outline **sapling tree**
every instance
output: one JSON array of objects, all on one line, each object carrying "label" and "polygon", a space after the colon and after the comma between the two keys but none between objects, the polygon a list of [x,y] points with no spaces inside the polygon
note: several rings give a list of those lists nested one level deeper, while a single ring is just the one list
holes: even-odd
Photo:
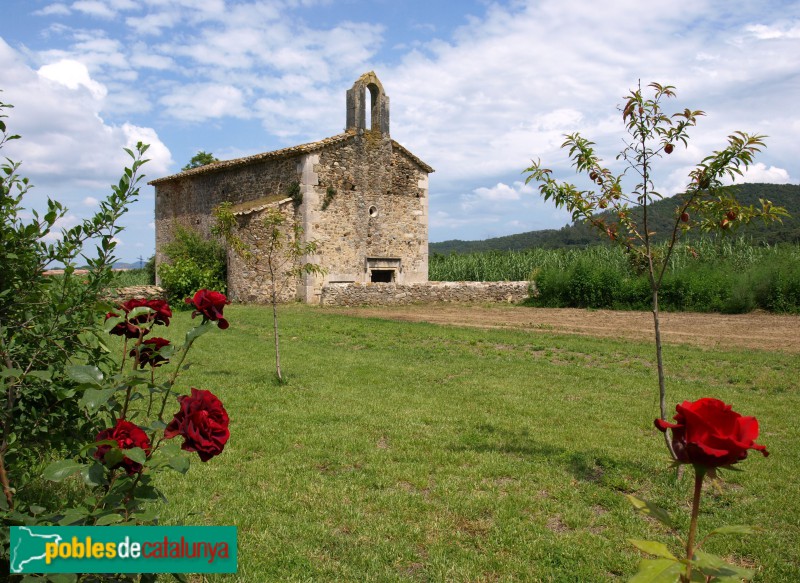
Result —
[{"label": "sapling tree", "polygon": [[266,267],[265,273],[273,315],[273,332],[275,352],[276,375],[279,382],[283,382],[281,363],[277,306],[287,285],[304,275],[325,274],[324,268],[306,260],[317,252],[317,241],[302,241],[303,228],[295,221],[291,226],[287,225],[287,217],[277,208],[265,209],[262,224],[266,234],[265,242],[257,249],[253,249],[236,232],[237,222],[230,203],[223,203],[214,209],[215,224],[212,230],[217,235],[223,237],[230,249],[249,265],[253,267],[257,263]]},{"label": "sapling tree", "polygon": [[[536,161],[524,171],[530,173],[525,182],[539,182],[540,195],[571,212],[574,221],[584,220],[614,242],[623,246],[634,263],[645,266],[651,290],[660,402],[660,419],[666,420],[666,397],[659,310],[659,290],[677,242],[691,229],[729,231],[756,218],[771,221],[786,215],[785,209],[775,206],[768,200],[760,199],[760,204],[745,206],[738,202],[732,189],[724,183],[741,175],[764,145],[764,136],[737,131],[728,137],[726,147],[707,156],[689,173],[685,189],[677,196],[678,203],[665,246],[657,249],[653,245],[655,233],[648,222],[650,206],[663,195],[655,190],[654,165],[661,158],[672,153],[678,145],[688,146],[690,131],[705,112],[688,109],[669,114],[663,110],[664,101],[675,96],[674,86],[650,83],[651,95],[646,95],[640,86],[630,92],[620,110],[627,134],[624,148],[615,158],[623,163],[623,171],[616,173],[606,166],[595,150],[595,143],[576,133],[567,135],[562,147],[568,149],[570,159],[576,171],[587,176],[596,187],[585,191],[570,183],[556,180],[552,171]],[[665,433],[665,443],[674,457],[672,442]]]}]

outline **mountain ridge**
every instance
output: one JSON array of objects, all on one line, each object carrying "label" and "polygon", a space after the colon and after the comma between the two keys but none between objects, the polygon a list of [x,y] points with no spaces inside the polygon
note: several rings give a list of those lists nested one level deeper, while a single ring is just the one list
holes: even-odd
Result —
[{"label": "mountain ridge", "polygon": [[[537,247],[546,248],[574,248],[607,243],[606,239],[588,225],[581,223],[572,223],[558,229],[539,230],[481,240],[466,241],[457,239],[433,243],[429,243],[429,254],[471,253],[475,252],[521,250]],[[760,221],[754,221],[733,231],[738,235],[749,237],[757,244],[800,243],[800,184],[785,184],[747,183],[734,186],[736,197],[742,205],[759,205],[759,198],[767,199],[777,206],[785,207],[790,215],[779,222],[765,224]],[[649,222],[657,233],[656,241],[665,239],[667,229],[671,232],[678,198],[674,196],[657,201],[650,207]]]}]

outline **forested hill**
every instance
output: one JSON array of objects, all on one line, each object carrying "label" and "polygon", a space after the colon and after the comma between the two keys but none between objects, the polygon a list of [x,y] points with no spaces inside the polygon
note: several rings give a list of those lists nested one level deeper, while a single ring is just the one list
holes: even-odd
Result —
[{"label": "forested hill", "polygon": [[[478,252],[493,250],[521,250],[534,247],[549,248],[581,247],[605,242],[594,230],[581,222],[556,229],[534,231],[477,241],[452,240],[429,244],[429,252],[441,254]],[[734,230],[735,235],[744,235],[752,239],[754,243],[766,243],[773,244],[781,242],[800,243],[800,185],[789,184],[781,185],[756,183],[736,185],[736,196],[743,205],[757,205],[760,198],[771,200],[775,205],[785,207],[791,215],[780,223],[765,224],[759,220],[753,221],[750,225]],[[678,200],[673,197],[656,202],[650,207],[649,220],[657,234],[657,239],[665,237],[672,227]]]}]

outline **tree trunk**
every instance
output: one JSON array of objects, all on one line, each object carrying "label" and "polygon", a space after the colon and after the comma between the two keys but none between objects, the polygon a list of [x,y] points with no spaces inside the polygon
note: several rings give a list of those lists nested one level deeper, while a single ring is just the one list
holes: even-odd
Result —
[{"label": "tree trunk", "polygon": [[[665,382],[660,329],[658,298],[658,289],[654,288],[652,292],[652,310],[654,321],[655,339],[656,347],[657,367],[659,387],[659,395],[660,417],[662,420],[666,420],[666,399]],[[666,445],[673,459],[677,459],[670,439],[669,432],[664,432],[664,437]]]},{"label": "tree trunk", "polygon": [[274,281],[273,284],[272,298],[273,318],[274,340],[275,347],[276,373],[279,382],[283,381],[282,377],[280,361],[279,338],[277,314],[277,295],[274,286]]}]

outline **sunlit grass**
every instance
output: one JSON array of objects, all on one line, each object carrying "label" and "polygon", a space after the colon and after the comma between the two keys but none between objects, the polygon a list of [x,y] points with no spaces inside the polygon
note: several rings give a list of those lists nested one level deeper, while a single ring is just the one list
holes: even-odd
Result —
[{"label": "sunlit grass", "polygon": [[[623,495],[632,492],[667,507],[685,528],[688,522],[689,479],[676,484],[667,464],[663,442],[651,423],[657,412],[657,386],[650,344],[516,331],[467,329],[351,318],[300,305],[282,308],[283,367],[289,384],[275,384],[270,312],[265,307],[226,307],[231,328],[202,336],[190,358],[192,365],[178,385],[187,393],[191,386],[211,390],[223,400],[231,418],[231,439],[222,455],[205,464],[195,461],[187,475],[169,474],[162,481],[169,502],[162,514],[163,524],[237,525],[239,530],[239,573],[235,576],[208,576],[208,580],[422,581],[583,581],[624,580],[634,572],[639,557],[627,538],[659,539],[680,550],[664,530],[634,514]],[[723,399],[740,412],[758,416],[771,457],[751,456],[720,491],[706,493],[700,520],[701,533],[721,524],[756,524],[766,528],[764,536],[713,540],[708,550],[760,569],[759,581],[800,581],[800,528],[798,472],[798,356],[754,351],[723,352],[668,345],[665,349],[670,404],[707,395]],[[178,340],[191,321],[183,312],[165,332]]]}]

